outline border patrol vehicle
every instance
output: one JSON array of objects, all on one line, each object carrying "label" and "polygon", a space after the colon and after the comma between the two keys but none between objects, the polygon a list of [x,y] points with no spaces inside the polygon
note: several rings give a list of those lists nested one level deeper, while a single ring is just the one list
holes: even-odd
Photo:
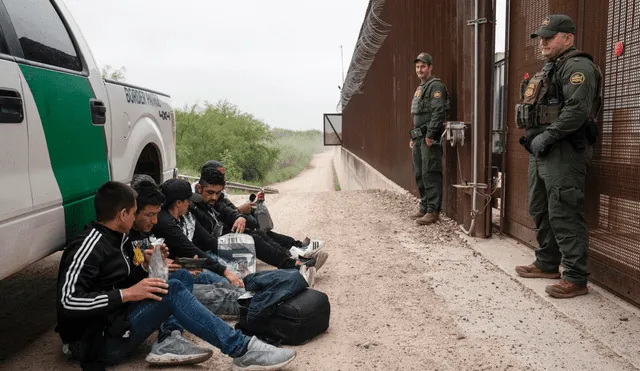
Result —
[{"label": "border patrol vehicle", "polygon": [[175,153],[175,123],[170,97],[165,94],[117,82],[104,80],[84,38],[61,0],[0,0],[0,280],[19,271],[28,265],[63,248],[69,238],[81,231],[84,225],[95,217],[93,206],[94,193],[105,181],[112,180],[129,183],[134,174],[148,174],[158,182],[177,176]]}]

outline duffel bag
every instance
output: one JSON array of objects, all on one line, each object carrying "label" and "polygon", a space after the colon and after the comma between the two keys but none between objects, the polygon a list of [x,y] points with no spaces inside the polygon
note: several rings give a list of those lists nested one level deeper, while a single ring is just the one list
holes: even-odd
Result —
[{"label": "duffel bag", "polygon": [[330,320],[330,305],[328,297],[325,293],[313,289],[307,288],[295,296],[278,304],[274,313],[266,318],[262,318],[251,323],[247,323],[247,312],[251,299],[239,299],[240,311],[240,318],[234,329],[240,329],[247,336],[256,336],[261,339],[272,344],[297,345],[303,344],[328,329]]}]

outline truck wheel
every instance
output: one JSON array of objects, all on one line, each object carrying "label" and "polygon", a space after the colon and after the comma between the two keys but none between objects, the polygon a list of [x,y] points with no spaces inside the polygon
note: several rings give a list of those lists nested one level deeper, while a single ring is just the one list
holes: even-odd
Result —
[{"label": "truck wheel", "polygon": [[134,178],[138,175],[148,175],[154,180],[157,185],[161,184],[161,165],[160,156],[157,150],[154,145],[148,144],[141,153],[135,168],[134,171]]}]

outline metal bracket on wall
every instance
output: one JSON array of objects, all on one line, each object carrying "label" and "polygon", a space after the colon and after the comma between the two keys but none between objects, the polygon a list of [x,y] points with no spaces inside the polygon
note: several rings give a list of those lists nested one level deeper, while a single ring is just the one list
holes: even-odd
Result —
[{"label": "metal bracket on wall", "polygon": [[476,24],[483,24],[488,22],[487,18],[481,18],[473,20],[468,20],[467,23],[468,26],[472,26]]}]

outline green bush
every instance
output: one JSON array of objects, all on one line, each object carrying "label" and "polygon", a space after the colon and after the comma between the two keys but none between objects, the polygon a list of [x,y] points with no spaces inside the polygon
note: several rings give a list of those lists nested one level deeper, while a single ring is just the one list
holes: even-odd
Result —
[{"label": "green bush", "polygon": [[276,128],[272,129],[265,123],[252,115],[241,111],[235,106],[225,100],[214,105],[207,103],[202,107],[196,105],[175,110],[176,122],[177,147],[176,151],[178,167],[181,173],[198,177],[200,168],[206,161],[213,159],[221,161],[225,164],[227,179],[234,181],[260,185],[270,184],[293,178],[309,165],[313,155],[323,150],[322,135],[319,130],[295,131]]}]

